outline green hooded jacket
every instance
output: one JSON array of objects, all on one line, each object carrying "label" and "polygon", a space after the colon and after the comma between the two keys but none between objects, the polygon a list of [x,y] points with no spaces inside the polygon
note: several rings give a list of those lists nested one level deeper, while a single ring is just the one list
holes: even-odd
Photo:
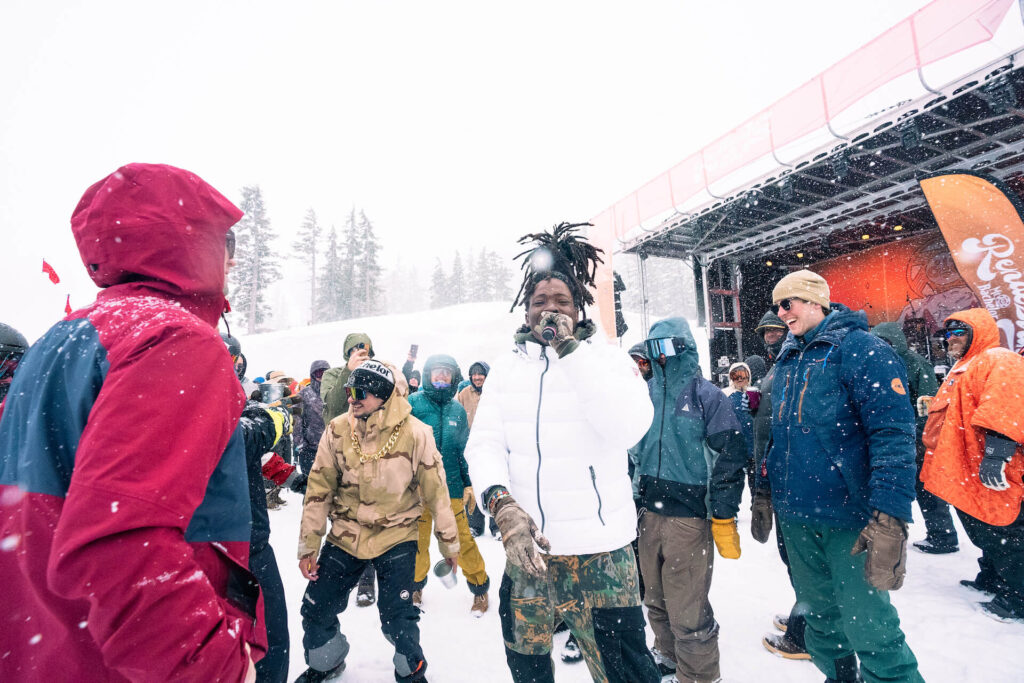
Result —
[{"label": "green hooded jacket", "polygon": [[320,394],[324,404],[323,416],[325,424],[329,424],[334,418],[348,411],[348,398],[344,386],[351,372],[347,366],[347,361],[353,349],[360,343],[365,344],[371,359],[374,355],[371,339],[364,333],[351,333],[346,336],[343,346],[344,363],[339,367],[331,368],[325,372],[321,379]]},{"label": "green hooded jacket", "polygon": [[647,339],[674,337],[682,338],[685,348],[681,354],[667,358],[664,368],[652,359],[653,375],[648,385],[654,409],[654,419],[648,432],[630,452],[635,464],[634,476],[641,502],[648,510],[665,516],[728,519],[735,517],[743,489],[743,467],[747,458],[747,446],[739,431],[740,426],[730,401],[720,389],[701,375],[696,345],[686,319],[669,318],[653,324]]},{"label": "green hooded jacket", "polygon": [[[470,486],[468,466],[464,453],[469,434],[469,425],[467,415],[462,405],[453,400],[457,386],[461,379],[461,372],[455,360],[450,356],[441,354],[429,356],[422,370],[423,383],[420,390],[408,398],[413,416],[432,428],[437,449],[441,454],[450,496],[460,499],[465,488]],[[448,387],[439,389],[430,382],[431,371],[438,367],[452,368],[452,381]]]},{"label": "green hooded jacket", "polygon": [[[932,366],[923,356],[909,349],[908,343],[900,325],[894,322],[877,324],[870,332],[889,343],[905,364],[908,376],[908,392],[910,400],[916,411],[917,399],[921,396],[934,396],[938,390],[938,382]],[[917,420],[922,428],[928,417],[918,416]]]}]

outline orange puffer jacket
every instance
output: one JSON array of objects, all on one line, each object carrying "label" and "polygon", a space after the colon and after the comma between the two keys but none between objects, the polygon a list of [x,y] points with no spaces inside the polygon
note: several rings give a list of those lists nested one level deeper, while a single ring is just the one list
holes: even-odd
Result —
[{"label": "orange puffer jacket", "polygon": [[949,318],[969,323],[973,330],[973,340],[964,357],[954,365],[931,404],[923,437],[927,449],[920,475],[926,489],[968,514],[988,524],[1002,526],[1010,524],[1018,517],[1024,492],[1022,477],[1024,470],[1024,453],[1019,446],[1006,468],[1005,476],[1011,487],[1004,491],[991,490],[981,484],[978,472],[983,455],[986,429],[997,432],[1019,443],[1024,442],[1024,358],[999,346],[999,334],[995,321],[985,309],[971,309],[953,314]]}]

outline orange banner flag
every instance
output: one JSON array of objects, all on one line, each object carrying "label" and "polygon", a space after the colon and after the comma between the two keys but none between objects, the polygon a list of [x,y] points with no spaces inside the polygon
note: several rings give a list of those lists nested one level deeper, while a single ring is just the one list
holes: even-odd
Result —
[{"label": "orange banner flag", "polygon": [[997,322],[1002,344],[1012,350],[1024,349],[1024,218],[1024,204],[1014,191],[996,178],[968,172],[945,172],[919,180],[920,185],[951,253],[958,272]]}]

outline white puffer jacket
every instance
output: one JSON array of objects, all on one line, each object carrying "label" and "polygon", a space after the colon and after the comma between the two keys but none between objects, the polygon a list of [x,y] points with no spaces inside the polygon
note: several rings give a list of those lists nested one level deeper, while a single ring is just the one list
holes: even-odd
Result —
[{"label": "white puffer jacket", "polygon": [[575,555],[611,551],[629,544],[636,536],[636,517],[626,451],[642,438],[652,422],[653,410],[646,385],[631,358],[622,350],[599,341],[585,342],[561,360],[553,349],[533,343],[520,344],[511,355],[496,360],[488,376],[465,452],[475,491],[482,496],[491,486],[503,485],[550,539],[552,555]]}]

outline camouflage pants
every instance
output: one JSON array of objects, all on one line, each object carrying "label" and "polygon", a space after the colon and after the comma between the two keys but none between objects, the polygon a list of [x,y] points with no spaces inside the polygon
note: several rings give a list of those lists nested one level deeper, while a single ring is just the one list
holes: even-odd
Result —
[{"label": "camouflage pants", "polygon": [[646,645],[645,624],[640,601],[637,570],[631,545],[614,551],[584,555],[546,555],[547,575],[542,578],[533,577],[513,563],[507,563],[501,586],[499,611],[508,660],[515,682],[553,680],[550,662],[553,632],[559,621],[564,621],[576,638],[593,680],[599,683],[625,681],[659,681],[658,670]]}]

